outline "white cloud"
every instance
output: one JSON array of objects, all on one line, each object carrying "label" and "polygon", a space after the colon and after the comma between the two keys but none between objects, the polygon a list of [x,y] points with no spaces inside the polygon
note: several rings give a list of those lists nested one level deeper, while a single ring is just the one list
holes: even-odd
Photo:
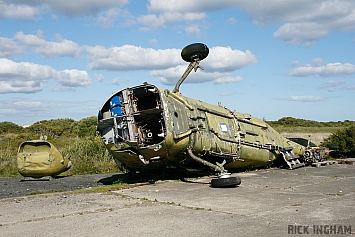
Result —
[{"label": "white cloud", "polygon": [[19,3],[17,4],[10,0],[4,0],[0,1],[0,19],[3,18],[7,18],[19,20],[24,21],[31,21],[35,20],[35,15],[40,14],[38,13],[44,12],[42,8],[35,5],[33,6],[30,4],[26,4],[26,1],[23,1],[23,3]]},{"label": "white cloud", "polygon": [[240,4],[237,2],[241,2],[243,1],[223,0],[218,1],[210,0],[204,0],[202,5],[201,2],[197,1],[181,0],[172,0],[168,1],[160,0],[149,0],[148,9],[149,11],[154,12],[190,12],[201,12],[215,10],[220,10],[225,8],[229,6],[237,6]]},{"label": "white cloud", "polygon": [[95,73],[94,75],[96,80],[101,82],[101,81],[105,80],[105,76],[104,76],[101,74],[99,74]]},{"label": "white cloud", "polygon": [[226,20],[226,21],[232,24],[235,24],[239,21],[233,17],[231,17]]},{"label": "white cloud", "polygon": [[[192,71],[183,83],[187,83],[185,84],[192,83],[198,83],[213,82],[213,84],[231,83],[238,82],[244,80],[238,76],[233,78],[229,72],[207,72],[199,69],[196,72]],[[178,65],[180,66],[170,68],[165,70],[157,70],[151,71],[150,75],[155,77],[159,77],[160,82],[165,85],[173,85],[180,79],[184,72],[187,66]]]},{"label": "white cloud", "polygon": [[138,18],[137,17],[137,22],[146,26],[149,26],[148,29],[151,28],[159,28],[165,25],[164,19],[160,18],[153,14],[149,14],[149,15],[142,16]]},{"label": "white cloud", "polygon": [[228,83],[232,83],[239,82],[243,80],[243,78],[239,76],[233,77],[228,76],[224,77],[221,77],[213,81],[213,84],[219,84]]},{"label": "white cloud", "polygon": [[[180,79],[183,74],[185,70],[187,65],[185,66],[180,65],[175,67],[174,67],[163,70],[155,70],[151,71],[150,75],[155,77],[159,77],[160,82],[165,85],[173,85]],[[187,78],[184,83],[202,83],[207,82],[214,81],[220,78],[229,77],[230,75],[229,73],[211,72],[206,72],[201,70],[197,70],[197,72],[192,71]]]},{"label": "white cloud", "polygon": [[112,81],[112,84],[115,85],[119,85],[120,83],[120,78],[119,77],[115,77]]},{"label": "white cloud", "polygon": [[340,62],[333,63],[329,63],[325,64],[321,59],[313,59],[312,64],[304,65],[306,66],[301,66],[292,70],[288,73],[290,76],[305,77],[309,76],[318,75],[322,77],[341,77],[350,76],[355,74],[355,66],[354,64],[346,63],[338,63]]},{"label": "white cloud", "polygon": [[185,30],[188,34],[189,35],[195,37],[199,37],[201,33],[201,32],[200,28],[196,25],[190,25],[186,27],[185,26]]},{"label": "white cloud", "polygon": [[80,0],[70,1],[46,0],[42,0],[43,2],[48,4],[53,11],[73,17],[75,17],[84,14],[95,14],[100,11],[115,7],[122,7],[128,3],[128,0],[99,0],[101,1],[93,0]]},{"label": "white cloud", "polygon": [[53,70],[50,66],[40,65],[32,63],[26,62],[17,63],[11,60],[5,59],[0,59],[0,80],[3,81],[11,80],[32,81],[36,81],[34,80],[43,81],[48,79],[52,76]]},{"label": "white cloud", "polygon": [[11,93],[34,93],[43,90],[43,83],[42,83],[38,81],[26,81],[16,80],[12,80],[10,81],[0,81],[0,94]]},{"label": "white cloud", "polygon": [[40,91],[44,89],[44,83],[51,79],[55,79],[59,83],[61,87],[68,87],[72,88],[86,86],[90,84],[91,80],[88,76],[87,71],[71,70],[56,71],[51,66],[42,65],[26,62],[22,62],[18,63],[7,59],[0,59],[0,93],[32,93]]},{"label": "white cloud", "polygon": [[[280,27],[274,32],[274,36],[286,42],[308,45],[332,32],[346,32],[355,30],[355,5],[353,0],[319,0],[315,1],[303,0],[290,0],[286,1],[274,0],[266,0],[262,1],[252,0],[221,0],[217,1],[211,0],[205,0],[202,5],[200,1],[178,0],[149,0],[147,7],[149,14],[138,16],[136,20],[128,13],[123,14],[122,17],[127,19],[125,25],[131,25],[136,23],[136,21],[142,25],[139,31],[149,31],[178,23],[195,24],[199,21],[208,19],[208,13],[228,9],[242,10],[248,14],[255,24],[261,26],[270,25]],[[0,0],[0,18],[8,18],[20,20],[35,20],[38,15],[43,13],[62,14],[71,17],[77,17],[83,15],[96,16],[95,20],[103,27],[111,27],[117,19],[122,11],[121,8],[128,4],[129,0],[78,0],[74,1],[40,0],[31,1],[25,0]],[[235,22],[235,18],[229,18],[228,22]]]},{"label": "white cloud", "polygon": [[185,21],[189,22],[202,20],[206,18],[206,14],[202,12],[195,13],[193,12],[188,12],[182,11],[184,12],[173,11],[175,12],[165,12],[161,14],[155,15],[157,14],[149,14],[141,16],[137,18],[137,22],[145,26],[144,29],[147,30],[155,29],[163,27],[174,24],[177,22],[181,22]]},{"label": "white cloud", "polygon": [[91,69],[102,70],[147,70],[154,69],[167,68],[178,64],[182,62],[179,49],[170,49],[158,50],[151,48],[144,48],[136,46],[130,45],[124,45],[120,47],[116,47],[106,48],[102,46],[94,46],[96,47],[86,46],[85,48],[88,54],[89,62],[89,66]]},{"label": "white cloud", "polygon": [[14,107],[25,109],[38,110],[42,110],[48,107],[47,104],[44,103],[39,101],[15,101],[13,104]]},{"label": "white cloud", "polygon": [[149,44],[154,45],[155,45],[159,42],[155,39],[151,39],[150,41],[149,39]]},{"label": "white cloud", "polygon": [[16,42],[12,39],[8,38],[0,37],[0,58],[8,58],[13,56],[17,54],[22,54],[24,50],[24,47]]},{"label": "white cloud", "polygon": [[[150,75],[158,77],[163,84],[174,84],[181,76],[185,70],[188,64],[180,58],[181,49],[170,49],[158,50],[151,48],[146,48],[130,45],[124,45],[119,47],[106,48],[102,46],[85,46],[89,60],[89,66],[91,69],[104,70],[124,71],[141,70],[152,70]],[[223,47],[217,46],[210,49],[209,56],[199,64],[205,68],[205,72],[197,74],[193,73],[189,76],[189,82],[203,82],[216,80],[215,83],[234,82],[242,79],[239,77],[232,78],[229,72],[237,70],[249,64],[258,62],[256,58],[249,50],[244,52],[239,50],[228,47]]]},{"label": "white cloud", "polygon": [[288,98],[276,98],[279,100],[298,101],[301,102],[316,102],[326,100],[323,97],[319,96],[314,96],[308,95],[306,96],[292,96]]},{"label": "white cloud", "polygon": [[250,52],[252,51],[247,50],[244,52],[240,50],[229,47],[216,46],[211,48],[210,49],[208,57],[201,63],[206,69],[206,71],[215,71],[213,70],[222,71],[232,71],[236,70],[253,63],[257,63],[257,59],[255,55]]},{"label": "white cloud", "polygon": [[227,92],[223,94],[218,95],[221,96],[231,96],[235,94],[234,92]]},{"label": "white cloud", "polygon": [[321,84],[319,87],[319,89],[325,89],[329,91],[329,92],[333,92],[334,91],[340,86],[344,85],[344,82],[338,81],[334,81],[332,80]]},{"label": "white cloud", "polygon": [[38,14],[48,12],[63,14],[70,17],[75,17],[88,14],[94,15],[101,11],[106,10],[117,7],[122,7],[128,3],[128,0],[82,0],[69,1],[47,0],[37,0],[33,1],[23,0],[19,0],[15,1],[11,0],[2,0],[0,3],[0,18],[8,18],[20,20],[35,20],[35,16]]},{"label": "white cloud", "polygon": [[26,99],[28,100],[7,100],[6,103],[1,102],[0,105],[0,112],[3,116],[24,115],[24,111],[26,111],[26,117],[29,116],[33,115],[36,113],[40,112],[44,112],[51,108],[53,106],[53,102],[51,103],[40,101],[33,101],[30,99]]},{"label": "white cloud", "polygon": [[50,42],[43,40],[43,31],[38,31],[36,35],[29,34],[27,35],[22,32],[17,32],[14,38],[22,44],[22,45],[27,46],[33,49],[33,51],[45,57],[51,58],[52,57],[75,57],[79,55],[81,49],[79,45],[71,40],[63,39],[60,35],[56,35],[57,42]]},{"label": "white cloud", "polygon": [[76,70],[77,69],[74,69],[70,70],[64,70],[56,72],[53,76],[62,86],[67,87],[82,87],[91,84],[91,80],[86,71]]},{"label": "white cloud", "polygon": [[[129,71],[136,70],[152,70],[150,75],[158,77],[163,84],[174,84],[182,75],[188,64],[180,58],[181,49],[170,49],[158,50],[151,48],[146,48],[130,45],[124,45],[119,47],[106,48],[102,46],[97,46],[93,47],[89,46],[84,47],[88,54],[90,68],[98,70]],[[241,81],[241,77],[231,77],[230,72],[234,71],[253,63],[257,62],[256,57],[248,50],[244,52],[239,50],[228,47],[223,47],[217,46],[210,49],[208,57],[200,63],[206,70],[201,73],[192,73],[189,77],[189,82],[199,82],[214,81],[216,83]]]},{"label": "white cloud", "polygon": [[320,38],[328,34],[330,30],[316,23],[312,23],[306,22],[304,23],[298,23],[290,24],[292,23],[287,23],[280,27],[273,35],[274,37],[279,38],[286,42],[291,43],[309,45],[313,43]]},{"label": "white cloud", "polygon": [[[239,8],[248,13],[256,24],[261,26],[270,25],[281,25],[279,29],[274,33],[274,37],[279,38],[285,42],[309,45],[320,38],[326,36],[329,32],[336,31],[343,32],[355,30],[355,6],[353,0],[320,0],[316,1],[302,0],[290,0],[286,1],[274,0],[266,0],[262,1],[254,0],[241,0],[237,1],[229,0],[221,0],[217,1],[211,0],[206,0],[201,5],[199,1],[177,0],[173,0],[168,2],[163,0],[150,0],[148,6],[148,10],[162,16],[168,13],[183,13],[204,14],[225,9]],[[200,20],[206,18],[205,14]],[[184,21],[189,21],[189,19],[184,19]],[[177,18],[175,22],[180,21]]]},{"label": "white cloud", "polygon": [[108,10],[103,12],[99,13],[97,17],[95,17],[96,22],[101,26],[104,28],[107,28],[112,27],[119,16],[120,14],[120,9],[118,8],[112,8]]}]

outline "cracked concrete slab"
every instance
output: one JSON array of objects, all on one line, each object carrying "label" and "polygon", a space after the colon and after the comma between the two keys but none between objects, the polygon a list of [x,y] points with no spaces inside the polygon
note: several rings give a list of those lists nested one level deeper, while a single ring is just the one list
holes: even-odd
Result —
[{"label": "cracked concrete slab", "polygon": [[[0,200],[0,233],[4,236],[163,236],[283,236],[291,235],[296,236],[302,235],[315,236],[353,236],[355,232],[355,165],[335,165],[324,167],[304,167],[296,170],[268,169],[235,174],[242,178],[242,183],[236,188],[210,188],[210,177],[205,177],[190,179],[185,182],[173,180],[158,181],[154,184],[138,186],[106,193],[73,193],[69,192],[7,198]],[[337,232],[343,229],[343,233]]]}]

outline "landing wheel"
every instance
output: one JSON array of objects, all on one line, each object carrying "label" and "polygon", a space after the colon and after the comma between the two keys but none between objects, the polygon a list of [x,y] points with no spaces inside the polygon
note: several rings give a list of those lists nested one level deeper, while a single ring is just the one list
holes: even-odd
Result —
[{"label": "landing wheel", "polygon": [[241,178],[239,177],[229,177],[225,178],[216,178],[211,180],[211,187],[234,187],[241,184]]},{"label": "landing wheel", "polygon": [[208,56],[209,52],[209,51],[208,47],[204,44],[200,43],[195,43],[187,46],[181,51],[181,56],[183,60],[187,62],[192,62],[196,60],[194,59],[199,59],[200,61],[204,59]]}]

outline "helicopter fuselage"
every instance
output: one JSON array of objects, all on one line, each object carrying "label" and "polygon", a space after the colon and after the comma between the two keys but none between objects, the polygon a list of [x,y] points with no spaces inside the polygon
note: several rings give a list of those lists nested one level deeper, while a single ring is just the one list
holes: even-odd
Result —
[{"label": "helicopter fuselage", "polygon": [[[99,112],[97,130],[101,136],[106,146],[119,166],[131,170],[146,170],[170,168],[183,168],[191,171],[206,168],[204,162],[211,164],[223,164],[224,169],[235,170],[247,167],[260,167],[271,163],[282,156],[283,152],[292,150],[296,155],[303,155],[306,148],[282,136],[265,122],[248,114],[240,113],[219,105],[213,105],[183,96],[178,92],[171,92],[167,90],[162,90],[151,84],[146,83],[142,85],[121,90],[113,94],[103,105]],[[202,161],[193,159],[198,156]]]}]

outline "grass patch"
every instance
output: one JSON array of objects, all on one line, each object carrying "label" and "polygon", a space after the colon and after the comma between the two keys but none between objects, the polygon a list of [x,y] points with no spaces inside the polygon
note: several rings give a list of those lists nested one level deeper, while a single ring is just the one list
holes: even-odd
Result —
[{"label": "grass patch", "polygon": [[[105,147],[100,137],[96,136],[91,137],[77,138],[48,139],[61,153],[64,157],[69,156],[73,164],[71,168],[62,175],[68,176],[73,175],[92,174],[115,173],[119,171],[118,167],[110,154]],[[20,175],[17,169],[17,150],[21,143],[28,140],[34,140],[39,138],[16,135],[0,134],[0,177],[19,177]]]}]

